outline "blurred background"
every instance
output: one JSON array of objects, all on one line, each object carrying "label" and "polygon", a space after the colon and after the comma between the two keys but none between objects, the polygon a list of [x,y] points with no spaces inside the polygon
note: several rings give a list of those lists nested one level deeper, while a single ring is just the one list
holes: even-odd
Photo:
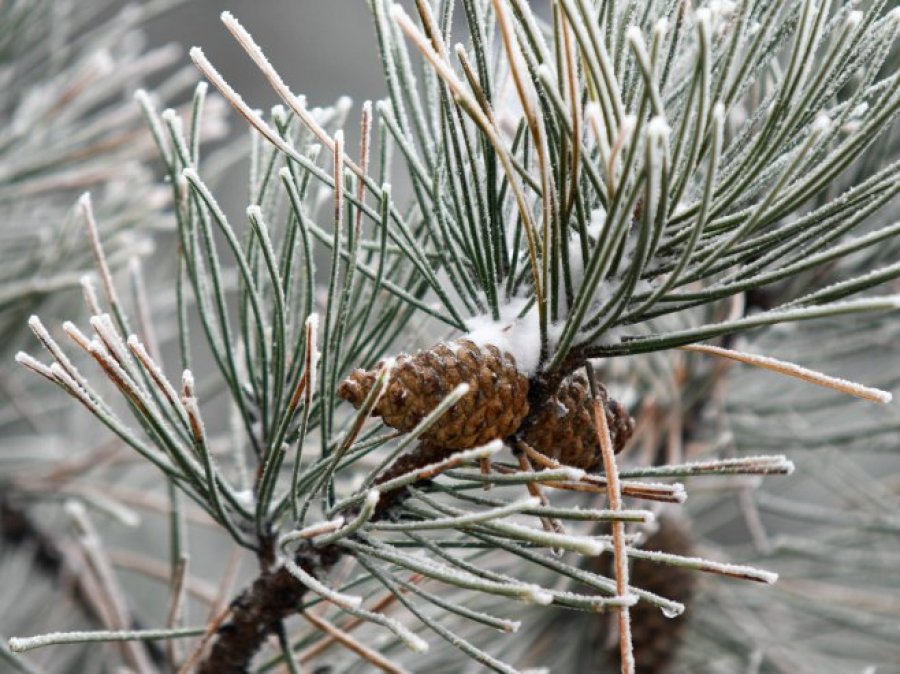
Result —
[{"label": "blurred background", "polygon": [[[365,100],[377,100],[386,94],[370,12],[364,0],[277,0],[217,2],[213,0],[191,0],[146,23],[148,44],[156,47],[173,42],[182,48],[184,62],[189,63],[187,52],[192,46],[200,46],[211,61],[249,104],[264,111],[281,102],[268,83],[221,23],[220,14],[226,10],[233,13],[262,46],[270,60],[295,93],[305,95],[311,107],[331,105],[343,96],[351,95],[353,104],[351,119],[358,119],[360,107]],[[222,193],[230,196],[224,201],[230,212],[242,212],[246,201],[246,165],[236,165],[224,178]],[[359,141],[356,124],[347,124],[348,148]],[[233,131],[237,133],[244,131],[242,122],[232,117]]]}]

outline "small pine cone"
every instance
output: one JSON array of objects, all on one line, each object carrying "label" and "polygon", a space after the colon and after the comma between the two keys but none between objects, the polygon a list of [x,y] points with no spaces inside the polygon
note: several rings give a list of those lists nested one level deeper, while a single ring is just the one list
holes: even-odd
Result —
[{"label": "small pine cone", "polygon": [[[587,376],[581,372],[576,372],[563,380],[557,391],[530,420],[522,432],[522,439],[536,450],[566,465],[592,472],[599,470],[603,464],[599,440],[593,417],[592,401]],[[602,384],[596,382],[598,392],[604,405],[614,451],[619,453],[632,435],[634,422],[622,405],[610,397]]]},{"label": "small pine cone", "polygon": [[[372,411],[372,416],[381,416],[385,424],[403,432],[409,432],[459,384],[467,383],[470,388],[467,394],[447,410],[440,420],[421,436],[423,440],[449,450],[469,449],[512,434],[517,430],[528,412],[527,396],[529,385],[527,377],[518,371],[514,358],[491,345],[479,346],[468,340],[459,340],[450,344],[441,344],[431,349],[398,357],[387,388]],[[356,370],[339,385],[338,396],[359,408],[375,382],[376,371]]]},{"label": "small pine cone", "polygon": [[[674,618],[666,618],[659,609],[645,602],[639,602],[631,609],[632,639],[636,670],[642,674],[665,674],[675,665],[677,652],[687,625],[687,616],[683,614]],[[662,564],[649,560],[637,559],[632,562],[629,584],[682,603],[688,603],[694,595],[696,583],[695,573],[687,569]],[[694,552],[689,532],[681,523],[671,516],[661,516],[657,530],[641,547],[650,550],[685,556],[693,556]],[[620,656],[617,644],[609,649],[608,656],[611,662],[618,666]],[[603,616],[611,623],[608,616]]]}]

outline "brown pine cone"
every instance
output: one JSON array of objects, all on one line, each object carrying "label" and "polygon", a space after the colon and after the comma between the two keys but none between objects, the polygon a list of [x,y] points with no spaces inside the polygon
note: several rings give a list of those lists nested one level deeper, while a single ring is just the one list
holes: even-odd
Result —
[{"label": "brown pine cone", "polygon": [[[450,451],[472,448],[509,435],[517,430],[528,412],[527,396],[529,385],[527,377],[518,370],[514,358],[491,345],[479,346],[468,340],[459,340],[449,344],[441,344],[433,348],[398,357],[386,390],[373,409],[372,416],[381,416],[385,424],[403,432],[409,432],[459,384],[467,383],[470,388],[467,394],[445,412],[441,419],[422,435],[422,440]],[[356,370],[339,385],[338,396],[359,408],[374,384],[378,368],[372,371]]]},{"label": "brown pine cone", "polygon": [[[603,466],[600,444],[593,418],[592,400],[587,376],[582,372],[576,372],[563,380],[557,391],[528,422],[522,430],[522,439],[535,449],[565,465],[595,472]],[[634,422],[622,405],[610,397],[603,385],[596,381],[596,386],[606,411],[606,417],[615,453],[620,452],[632,435]]]}]

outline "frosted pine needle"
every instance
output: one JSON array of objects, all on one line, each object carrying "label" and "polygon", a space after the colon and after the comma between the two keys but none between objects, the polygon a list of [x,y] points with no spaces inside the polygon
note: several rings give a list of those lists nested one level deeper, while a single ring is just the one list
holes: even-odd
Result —
[{"label": "frosted pine needle", "polygon": [[723,357],[735,361],[752,365],[856,397],[873,402],[884,404],[891,402],[893,396],[890,392],[862,385],[854,382],[824,374],[795,364],[770,357],[756,354],[752,354],[710,345],[687,345],[680,348],[686,351],[690,351]]}]

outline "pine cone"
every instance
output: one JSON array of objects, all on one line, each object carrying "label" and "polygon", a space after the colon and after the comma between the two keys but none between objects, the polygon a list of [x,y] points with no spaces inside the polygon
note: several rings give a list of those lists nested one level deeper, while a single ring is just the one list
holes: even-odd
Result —
[{"label": "pine cone", "polygon": [[[528,422],[522,433],[523,440],[540,452],[566,465],[589,471],[598,471],[603,465],[600,444],[593,418],[592,401],[587,376],[581,372],[576,372],[563,380],[558,390]],[[606,411],[606,417],[615,453],[620,452],[632,435],[634,422],[622,405],[610,397],[603,385],[596,381],[596,386]]]},{"label": "pine cone", "polygon": [[[470,386],[468,393],[446,411],[442,418],[422,435],[422,440],[450,451],[472,448],[509,435],[517,430],[528,412],[527,396],[529,385],[527,377],[517,370],[514,357],[491,345],[479,346],[468,340],[459,340],[450,344],[441,344],[431,349],[398,357],[386,390],[373,409],[372,416],[381,416],[385,424],[403,432],[409,432],[459,384],[466,383]],[[359,408],[375,381],[377,369],[370,371],[356,370],[339,385],[338,396]]]}]

